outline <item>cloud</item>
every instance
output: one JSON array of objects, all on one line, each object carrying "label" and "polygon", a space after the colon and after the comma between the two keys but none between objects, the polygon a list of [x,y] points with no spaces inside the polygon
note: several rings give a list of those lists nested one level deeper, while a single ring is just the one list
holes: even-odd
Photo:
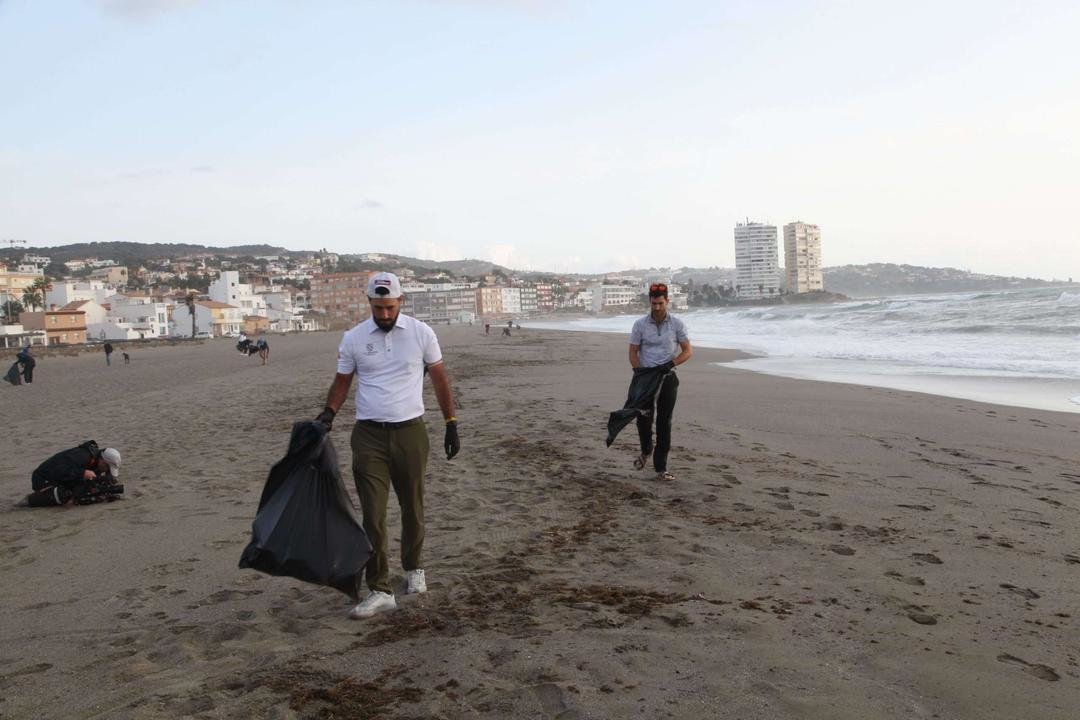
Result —
[{"label": "cloud", "polygon": [[215,167],[211,165],[198,165],[190,168],[191,172],[198,173],[216,173],[217,171]]},{"label": "cloud", "polygon": [[461,259],[463,256],[457,247],[437,244],[423,241],[416,242],[416,257],[423,260],[440,261]]},{"label": "cloud", "polygon": [[385,206],[381,202],[371,199],[363,199],[358,204],[358,208],[365,210],[376,210],[383,209]]},{"label": "cloud", "polygon": [[110,15],[129,20],[141,20],[174,11],[196,6],[205,2],[205,0],[97,0],[98,4],[104,13]]}]

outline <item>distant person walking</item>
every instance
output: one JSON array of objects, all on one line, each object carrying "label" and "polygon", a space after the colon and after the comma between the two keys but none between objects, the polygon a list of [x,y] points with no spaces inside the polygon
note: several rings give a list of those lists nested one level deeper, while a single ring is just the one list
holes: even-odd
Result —
[{"label": "distant person walking", "polygon": [[644,469],[651,454],[658,480],[671,481],[675,477],[666,469],[671,442],[671,425],[679,384],[674,368],[690,359],[693,352],[686,328],[682,320],[668,313],[668,289],[665,283],[654,283],[649,287],[650,314],[638,319],[633,325],[629,347],[629,361],[632,368],[664,368],[665,374],[656,395],[655,412],[656,439],[654,448],[652,429],[653,418],[648,415],[638,415],[637,424],[641,452],[634,462],[636,469]]},{"label": "distant person walking", "polygon": [[107,366],[111,366],[111,356],[114,351],[113,347],[110,342],[105,342],[103,348],[107,365]]},{"label": "distant person walking", "polygon": [[354,375],[358,384],[355,396],[356,421],[351,433],[352,467],[363,516],[363,526],[374,551],[364,570],[370,593],[349,613],[352,619],[363,619],[397,607],[389,577],[387,511],[390,487],[394,489],[401,512],[401,561],[405,574],[405,594],[426,592],[426,576],[421,564],[424,538],[424,483],[429,447],[428,431],[424,422],[423,381],[425,374],[430,376],[445,423],[444,449],[448,460],[456,456],[460,449],[452,391],[437,337],[429,325],[400,313],[403,297],[398,277],[389,273],[376,273],[369,278],[367,293],[372,316],[345,333],[338,350],[337,372],[327,395],[326,406],[316,419],[330,428],[336,414],[347,399]]}]

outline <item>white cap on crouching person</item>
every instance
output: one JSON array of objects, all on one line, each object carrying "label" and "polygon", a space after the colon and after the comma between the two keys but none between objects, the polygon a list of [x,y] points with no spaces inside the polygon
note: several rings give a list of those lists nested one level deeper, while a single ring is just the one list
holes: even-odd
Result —
[{"label": "white cap on crouching person", "polygon": [[367,293],[368,297],[373,299],[384,298],[394,299],[402,297],[402,292],[399,279],[396,275],[386,272],[382,272],[372,275],[369,279]]},{"label": "white cap on crouching person", "polygon": [[121,463],[121,456],[118,450],[111,448],[107,448],[102,452],[101,457],[108,465],[110,469],[110,473],[114,478],[118,477],[119,470]]}]

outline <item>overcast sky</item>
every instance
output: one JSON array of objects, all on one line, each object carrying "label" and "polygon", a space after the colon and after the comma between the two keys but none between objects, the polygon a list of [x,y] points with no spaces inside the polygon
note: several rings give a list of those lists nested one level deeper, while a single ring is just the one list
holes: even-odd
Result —
[{"label": "overcast sky", "polygon": [[642,266],[734,266],[733,225],[744,218],[782,225],[798,218],[822,227],[824,264],[902,262],[1007,274],[1080,279],[1080,95],[1080,2],[838,0],[833,2],[565,0],[397,0],[384,2],[273,0],[0,0],[0,236],[43,246],[89,241],[187,242],[223,246],[256,243],[345,252],[390,252],[435,259],[484,258],[517,268],[592,272]]}]

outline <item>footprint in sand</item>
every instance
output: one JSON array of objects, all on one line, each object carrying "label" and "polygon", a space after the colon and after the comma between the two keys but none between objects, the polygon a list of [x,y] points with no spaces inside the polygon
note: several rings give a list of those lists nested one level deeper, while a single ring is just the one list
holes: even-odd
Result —
[{"label": "footprint in sand", "polygon": [[907,576],[895,571],[888,571],[884,573],[884,575],[891,578],[909,585],[916,586],[924,586],[925,582],[922,578],[914,576]]},{"label": "footprint in sand", "polygon": [[936,564],[938,565],[943,564],[943,561],[935,555],[930,553],[913,553],[912,558],[922,563],[932,564]]},{"label": "footprint in sand", "polygon": [[1052,667],[1041,664],[1032,664],[1018,657],[1004,653],[997,656],[997,661],[1022,667],[1024,671],[1040,679],[1048,681],[1056,681],[1060,680],[1060,676]]},{"label": "footprint in sand", "polygon": [[1035,599],[1039,599],[1041,595],[1029,588],[1020,588],[1014,585],[1005,583],[999,585],[999,587],[1007,590],[1013,593],[1030,600]]}]

